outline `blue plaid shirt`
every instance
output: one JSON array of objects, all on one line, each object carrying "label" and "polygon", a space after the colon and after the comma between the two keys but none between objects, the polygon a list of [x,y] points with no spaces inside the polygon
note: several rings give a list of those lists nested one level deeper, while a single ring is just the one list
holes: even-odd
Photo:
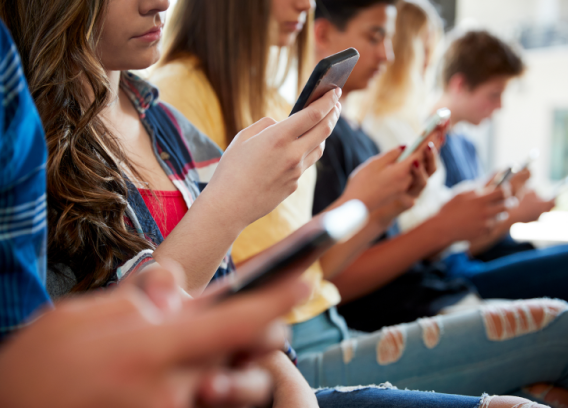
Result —
[{"label": "blue plaid shirt", "polygon": [[41,122],[26,84],[17,50],[4,25],[0,21],[0,99],[2,103],[0,107],[0,340],[4,339],[8,334],[24,325],[35,311],[42,306],[51,304],[44,288],[46,269],[46,148]]}]

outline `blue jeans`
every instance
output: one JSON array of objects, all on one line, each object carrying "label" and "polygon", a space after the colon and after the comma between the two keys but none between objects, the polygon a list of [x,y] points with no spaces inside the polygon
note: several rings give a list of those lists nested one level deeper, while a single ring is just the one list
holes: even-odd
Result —
[{"label": "blue jeans", "polygon": [[[509,339],[497,338],[500,330],[495,330],[495,320],[489,318],[495,309],[487,308],[431,318],[387,328],[371,334],[349,332],[343,319],[332,309],[306,322],[292,325],[293,345],[299,356],[298,368],[313,388],[390,383],[399,388],[467,395],[496,394],[513,394],[522,395],[521,388],[535,383],[544,382],[568,389],[568,306],[564,301],[538,300],[532,302],[554,303],[558,306],[556,315],[523,332],[510,332],[514,327],[527,328],[527,317],[518,316],[512,321],[496,319],[509,326],[502,326],[501,334],[509,334]],[[513,310],[523,310],[528,301],[511,303]]]},{"label": "blue jeans", "polygon": [[476,286],[481,297],[485,298],[526,299],[541,297],[550,297],[568,300],[568,245],[562,245],[543,249],[538,249],[521,252],[488,262],[472,260],[464,253],[454,254],[445,259],[445,263],[448,267],[448,277],[464,277],[469,280]]},{"label": "blue jeans", "polygon": [[386,388],[366,387],[362,387],[357,389],[348,391],[341,389],[326,389],[318,391],[316,395],[320,408],[368,408],[372,407],[389,408],[478,408],[481,404],[481,397],[473,397],[434,393],[430,392],[406,391]]}]

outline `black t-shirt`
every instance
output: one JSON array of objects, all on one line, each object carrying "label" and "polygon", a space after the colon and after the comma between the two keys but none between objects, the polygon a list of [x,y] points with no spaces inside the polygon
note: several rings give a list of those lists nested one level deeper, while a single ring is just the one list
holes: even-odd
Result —
[{"label": "black t-shirt", "polygon": [[318,214],[340,197],[346,186],[349,175],[361,164],[375,155],[379,154],[379,150],[374,142],[361,129],[352,127],[344,118],[340,118],[331,136],[327,139],[324,153],[317,165],[317,182],[315,190],[313,209],[313,215]]},{"label": "black t-shirt", "polygon": [[[441,263],[430,264],[418,263],[405,273],[387,285],[366,296],[339,307],[339,311],[345,318],[350,328],[366,331],[375,331],[384,326],[413,321],[420,317],[436,315],[442,308],[456,303],[468,294],[475,291],[472,285],[460,279],[448,281],[445,277],[445,265]],[[379,153],[379,149],[366,133],[359,128],[351,125],[346,119],[340,118],[331,136],[327,139],[324,153],[317,165],[317,180],[314,198],[313,214],[318,214],[340,197],[346,186],[349,176],[358,166]],[[378,242],[394,236],[397,232],[396,226],[386,234],[378,238]]]}]

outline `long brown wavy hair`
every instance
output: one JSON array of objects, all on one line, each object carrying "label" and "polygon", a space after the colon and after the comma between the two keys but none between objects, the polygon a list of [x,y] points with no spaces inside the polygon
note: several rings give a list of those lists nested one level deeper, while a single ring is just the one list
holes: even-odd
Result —
[{"label": "long brown wavy hair", "polygon": [[48,203],[48,265],[66,264],[73,270],[78,282],[73,290],[82,291],[101,286],[108,280],[116,266],[144,249],[151,248],[149,243],[125,225],[128,188],[119,163],[137,176],[117,141],[104,125],[99,115],[109,102],[111,93],[108,79],[95,50],[103,23],[107,0],[0,0],[0,16],[7,24],[19,49],[28,83],[44,125],[48,150],[47,177]]},{"label": "long brown wavy hair", "polygon": [[277,62],[270,61],[270,48],[271,0],[178,0],[166,30],[164,52],[160,65],[166,64],[182,57],[190,55],[197,57],[205,74],[219,99],[225,124],[227,145],[238,132],[267,115],[267,107],[271,97],[270,93],[280,85],[276,79],[277,69],[281,58],[286,57],[288,65],[283,76],[284,80],[290,68],[294,65],[298,73],[298,88],[303,87],[312,68],[311,60],[313,51],[312,45],[313,15],[309,17],[303,29],[299,34],[294,45],[281,50]]}]

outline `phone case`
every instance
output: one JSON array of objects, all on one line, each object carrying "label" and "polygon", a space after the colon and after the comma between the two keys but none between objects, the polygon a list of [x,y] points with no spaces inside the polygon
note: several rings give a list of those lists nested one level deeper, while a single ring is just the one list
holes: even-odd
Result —
[{"label": "phone case", "polygon": [[297,113],[329,91],[338,87],[342,88],[350,75],[359,58],[359,53],[355,48],[350,48],[341,52],[325,58],[318,63],[301,93],[290,115]]}]

